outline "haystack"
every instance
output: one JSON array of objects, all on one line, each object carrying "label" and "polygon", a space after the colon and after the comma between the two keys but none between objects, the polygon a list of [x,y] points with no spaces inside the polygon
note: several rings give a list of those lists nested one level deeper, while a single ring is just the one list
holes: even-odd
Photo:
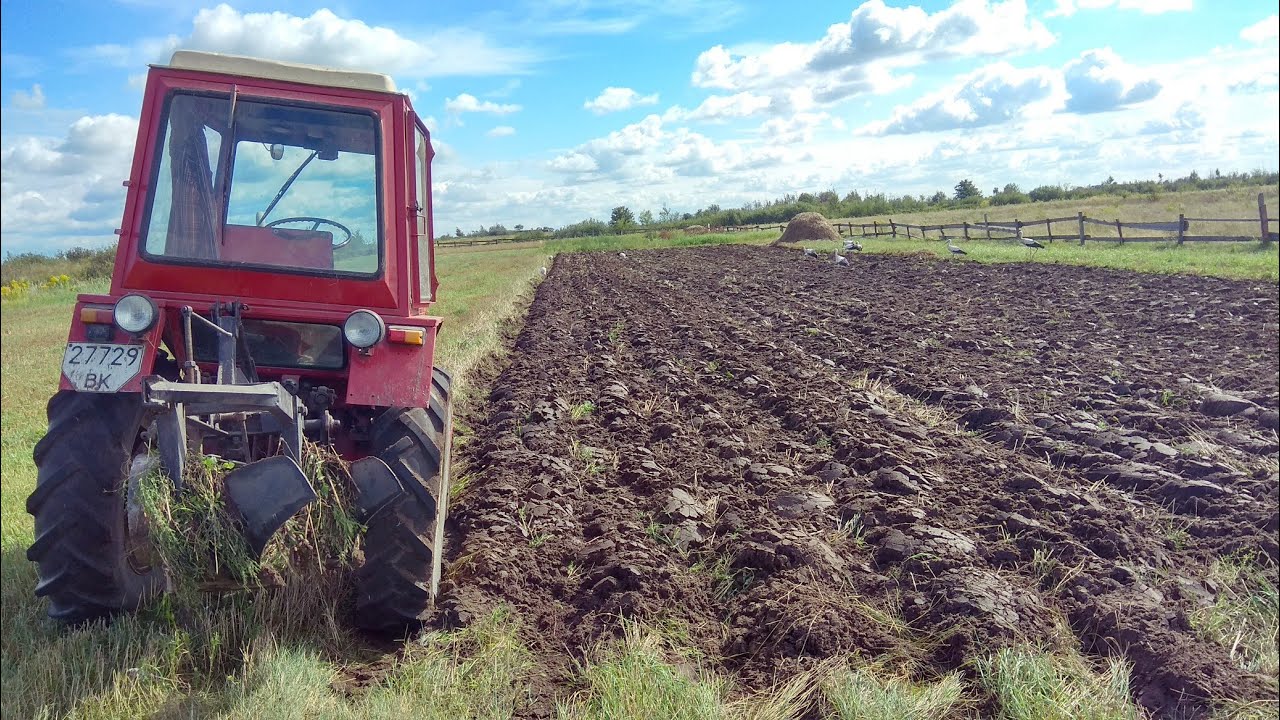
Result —
[{"label": "haystack", "polygon": [[785,243],[791,243],[809,240],[826,240],[837,241],[841,239],[838,232],[822,214],[815,212],[805,212],[797,215],[790,221],[781,236],[771,244],[775,246]]}]

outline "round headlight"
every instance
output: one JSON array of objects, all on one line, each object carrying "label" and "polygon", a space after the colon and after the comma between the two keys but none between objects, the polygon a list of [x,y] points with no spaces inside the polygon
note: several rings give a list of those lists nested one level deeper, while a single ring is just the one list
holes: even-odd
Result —
[{"label": "round headlight", "polygon": [[370,310],[357,310],[349,315],[343,326],[344,337],[353,346],[362,349],[370,347],[380,341],[385,336],[385,324],[380,316]]},{"label": "round headlight", "polygon": [[158,315],[157,307],[150,299],[142,295],[130,294],[121,298],[116,302],[113,313],[113,318],[116,325],[127,332],[137,334],[149,330],[156,322]]}]

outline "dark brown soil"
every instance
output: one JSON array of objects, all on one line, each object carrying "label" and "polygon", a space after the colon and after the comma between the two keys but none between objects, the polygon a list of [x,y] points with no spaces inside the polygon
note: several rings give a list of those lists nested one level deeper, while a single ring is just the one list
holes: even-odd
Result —
[{"label": "dark brown soil", "polygon": [[1076,644],[1095,656],[1119,654],[1132,664],[1134,697],[1158,717],[1199,717],[1208,698],[1275,699],[1274,684],[1238,669],[1226,649],[1198,637],[1187,616],[1221,589],[1204,580],[1214,559],[1252,553],[1277,581],[1277,295],[1275,286],[1039,264],[991,265],[867,255],[842,268],[785,249],[728,246],[693,250],[561,255],[543,285],[462,451],[469,488],[453,511],[449,582],[442,605],[447,623],[465,623],[503,602],[515,606],[548,673],[526,715],[549,715],[576,658],[620,631],[621,618],[681,622],[714,668],[748,688],[766,687],[829,657],[849,654],[900,661],[924,673],[954,669],[1009,643]]}]

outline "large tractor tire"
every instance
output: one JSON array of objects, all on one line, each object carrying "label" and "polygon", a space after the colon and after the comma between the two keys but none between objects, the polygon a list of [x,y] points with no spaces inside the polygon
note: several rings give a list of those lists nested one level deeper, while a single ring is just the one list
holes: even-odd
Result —
[{"label": "large tractor tire", "polygon": [[131,551],[128,509],[129,472],[143,416],[141,399],[138,393],[107,394],[60,391],[47,403],[48,433],[36,444],[33,455],[38,471],[36,488],[27,501],[27,511],[34,516],[35,539],[26,556],[38,564],[39,581],[34,593],[49,599],[48,616],[67,623],[81,623],[136,609],[143,600],[163,589],[163,570],[140,561]]},{"label": "large tractor tire", "polygon": [[355,624],[374,632],[400,632],[418,627],[433,609],[439,586],[449,485],[449,460],[452,429],[449,375],[437,368],[433,372],[431,398],[427,408],[389,408],[375,420],[370,430],[371,451],[392,469],[406,492],[368,519],[364,543],[364,562],[356,574]]}]

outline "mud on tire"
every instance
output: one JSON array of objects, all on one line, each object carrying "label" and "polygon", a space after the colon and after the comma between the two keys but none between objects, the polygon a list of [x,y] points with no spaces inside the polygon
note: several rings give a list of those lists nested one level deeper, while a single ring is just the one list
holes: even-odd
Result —
[{"label": "mud on tire", "polygon": [[38,470],[36,489],[27,499],[27,511],[34,516],[35,540],[27,552],[28,559],[37,563],[39,580],[34,593],[49,599],[48,616],[67,623],[82,623],[133,609],[163,586],[163,572],[157,568],[136,566],[129,557],[126,518],[126,486],[129,465],[142,420],[142,401],[137,393],[105,394],[60,391],[47,403],[48,432],[35,446],[33,457]]},{"label": "mud on tire", "polygon": [[439,586],[444,526],[447,509],[451,426],[450,377],[437,367],[433,373],[430,404],[425,408],[390,408],[376,419],[370,431],[371,454],[378,456],[394,471],[406,492],[369,519],[364,541],[364,562],[356,574],[355,624],[364,629],[383,632],[396,632],[419,625],[432,609]]}]

